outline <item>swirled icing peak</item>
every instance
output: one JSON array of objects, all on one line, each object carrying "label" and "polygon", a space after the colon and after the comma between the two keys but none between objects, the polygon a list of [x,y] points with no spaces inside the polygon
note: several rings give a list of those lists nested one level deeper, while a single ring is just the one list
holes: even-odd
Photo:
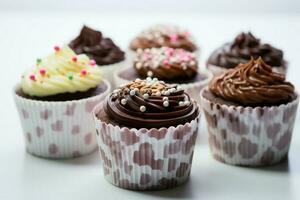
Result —
[{"label": "swirled icing peak", "polygon": [[77,54],[86,54],[89,58],[94,59],[99,66],[104,65],[116,63],[121,61],[124,60],[125,56],[124,52],[109,38],[107,38],[103,37],[102,33],[99,31],[94,30],[86,26],[84,26],[81,31],[78,37],[71,41],[69,45]]},{"label": "swirled icing peak", "polygon": [[231,101],[247,106],[266,105],[277,105],[282,103],[286,103],[292,100],[294,93],[294,86],[290,83],[285,81],[284,75],[279,73],[273,72],[271,66],[265,64],[261,57],[256,60],[252,59],[247,63],[238,65],[236,68],[230,70],[222,75],[218,77],[216,77],[210,82],[209,87],[210,91],[217,96],[229,101]]},{"label": "swirled icing peak", "polygon": [[99,68],[95,67],[95,61],[89,59],[85,54],[77,55],[67,46],[65,46],[62,48],[55,46],[55,52],[44,59],[37,59],[36,66],[32,69],[24,73],[22,77],[21,84],[22,91],[30,96],[34,96],[41,97],[55,95],[65,93],[83,92],[95,87],[101,82],[101,72]]},{"label": "swirled icing peak", "polygon": [[168,85],[161,81],[158,81],[157,78],[152,79],[149,77],[145,80],[138,79],[114,91],[108,98],[104,107],[105,112],[120,125],[138,128],[157,128],[175,126],[189,122],[196,118],[198,114],[198,107],[195,101],[190,98],[179,86],[173,85]]},{"label": "swirled icing peak", "polygon": [[143,31],[131,42],[130,47],[130,48],[134,50],[141,49],[156,47],[161,47],[165,46],[175,48],[180,48],[184,49],[188,51],[195,51],[197,48],[193,39],[191,35],[187,30],[181,29],[181,28],[177,26],[167,25],[155,25]]},{"label": "swirled icing peak", "polygon": [[274,47],[269,44],[263,43],[258,39],[251,33],[241,33],[235,38],[233,42],[227,43],[213,52],[209,58],[207,63],[226,68],[232,68],[236,66],[241,63],[245,63],[249,61],[252,57],[256,59],[260,57],[269,65],[273,67],[277,67],[284,66],[285,62],[283,58],[283,52],[280,50]]},{"label": "swirled icing peak", "polygon": [[136,52],[136,56],[134,60],[134,67],[139,75],[144,78],[148,76],[155,77],[162,80],[187,79],[191,78],[197,75],[197,71],[198,69],[196,56],[192,53],[182,49],[175,49],[167,47],[163,47],[159,48],[143,49],[145,50],[140,49]]}]

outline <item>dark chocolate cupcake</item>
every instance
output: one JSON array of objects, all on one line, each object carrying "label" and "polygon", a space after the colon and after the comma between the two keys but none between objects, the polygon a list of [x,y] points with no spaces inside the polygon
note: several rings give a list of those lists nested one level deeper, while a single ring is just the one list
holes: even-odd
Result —
[{"label": "dark chocolate cupcake", "polygon": [[94,115],[97,132],[101,158],[102,158],[105,178],[111,183],[119,187],[136,190],[153,190],[164,189],[176,186],[185,182],[189,177],[199,122],[199,109],[197,103],[192,99],[181,89],[174,85],[168,85],[161,81],[155,79],[147,78],[147,80],[136,80],[115,90],[105,101],[97,106],[94,110]]},{"label": "dark chocolate cupcake", "polygon": [[193,52],[197,51],[197,47],[192,37],[189,32],[180,28],[180,27],[168,25],[155,25],[143,31],[135,38],[131,41],[130,45],[130,49],[134,51],[141,49],[157,48],[164,47],[179,48],[184,49],[187,51]]},{"label": "dark chocolate cupcake", "polygon": [[241,63],[247,63],[253,56],[254,60],[260,57],[269,65],[272,66],[273,70],[281,73],[286,74],[286,63],[283,57],[283,51],[274,47],[269,44],[263,43],[258,39],[251,33],[241,33],[235,38],[233,42],[224,44],[224,45],[214,51],[209,58],[207,62],[207,68],[213,72],[213,74],[218,75],[227,70],[236,66]]},{"label": "dark chocolate cupcake", "polygon": [[120,68],[124,66],[125,62],[125,53],[109,38],[104,37],[100,31],[97,31],[86,26],[84,26],[81,31],[78,37],[71,41],[69,45],[77,54],[85,54],[91,59],[95,61],[95,62],[101,69],[104,77],[109,80],[112,85],[113,81],[111,74],[113,74],[113,71]]},{"label": "dark chocolate cupcake", "polygon": [[14,89],[14,96],[17,108],[19,112],[22,126],[25,137],[26,147],[27,151],[34,155],[49,158],[69,158],[84,155],[94,151],[97,145],[91,112],[94,106],[103,99],[110,92],[110,83],[101,77],[101,70],[95,66],[93,62],[85,55],[76,55],[67,45],[61,49],[55,46],[55,52],[44,59],[38,59],[35,67],[23,74],[21,82]]},{"label": "dark chocolate cupcake", "polygon": [[209,142],[211,151],[214,157],[218,160],[226,163],[235,165],[254,166],[268,165],[278,163],[287,157],[292,135],[293,128],[298,104],[298,95],[294,90],[294,86],[290,83],[285,81],[285,75],[271,71],[273,68],[265,63],[261,58],[255,60],[251,59],[248,63],[240,64],[235,68],[229,70],[224,74],[214,78],[210,83],[208,88],[205,88],[201,93],[201,103],[206,117],[209,135]]},{"label": "dark chocolate cupcake", "polygon": [[124,84],[136,79],[137,78],[155,77],[159,79],[164,81],[169,84],[180,84],[193,99],[199,100],[199,91],[206,85],[212,77],[211,73],[207,71],[200,72],[198,66],[198,60],[195,54],[185,50],[181,49],[175,49],[167,47],[160,47],[162,48],[140,49],[137,51],[133,60],[133,67],[129,67],[115,72],[115,84],[118,85]]}]

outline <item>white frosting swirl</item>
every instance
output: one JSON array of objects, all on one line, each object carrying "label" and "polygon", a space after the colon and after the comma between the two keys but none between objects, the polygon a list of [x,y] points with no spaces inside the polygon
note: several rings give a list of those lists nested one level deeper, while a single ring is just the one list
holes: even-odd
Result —
[{"label": "white frosting swirl", "polygon": [[21,86],[23,92],[31,96],[40,96],[38,97],[49,96],[64,93],[83,92],[95,87],[101,82],[101,70],[94,64],[93,60],[90,60],[85,54],[77,55],[68,46],[64,46],[61,50],[56,46],[56,52],[50,55],[44,59],[37,62],[37,66],[33,69],[26,72],[22,75]]}]

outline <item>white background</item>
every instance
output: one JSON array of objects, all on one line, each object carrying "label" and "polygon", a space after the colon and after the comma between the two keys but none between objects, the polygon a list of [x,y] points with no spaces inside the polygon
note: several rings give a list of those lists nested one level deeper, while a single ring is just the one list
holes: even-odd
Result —
[{"label": "white background", "polygon": [[[177,24],[188,28],[197,39],[198,44],[201,48],[201,60],[203,64],[210,52],[223,43],[232,39],[238,32],[250,30],[264,41],[269,42],[285,51],[285,57],[289,63],[288,79],[299,89],[300,85],[300,44],[299,40],[300,30],[299,0],[283,1],[261,1],[257,0],[247,1],[184,1],[179,4],[172,0],[150,1],[81,1],[72,1],[72,4],[66,4],[71,1],[54,1],[44,2],[35,0],[15,1],[1,0],[0,5],[0,144],[0,199],[26,199],[30,200],[51,199],[132,199],[217,199],[273,199],[300,199],[300,163],[299,159],[300,151],[300,122],[299,113],[297,118],[288,162],[272,167],[254,169],[229,166],[220,163],[211,158],[206,141],[206,128],[201,127],[199,140],[195,150],[194,159],[190,181],[186,185],[170,190],[158,192],[135,192],[123,190],[115,187],[106,182],[102,175],[102,170],[97,152],[89,156],[72,160],[60,161],[40,159],[25,153],[23,139],[19,121],[12,97],[12,88],[18,81],[23,70],[32,67],[37,57],[42,57],[52,51],[53,45],[66,43],[76,36],[82,25],[86,24],[102,31],[105,35],[110,36],[125,50],[128,45],[130,39],[142,29],[150,25],[160,22]],[[112,4],[116,10],[112,9]]]}]

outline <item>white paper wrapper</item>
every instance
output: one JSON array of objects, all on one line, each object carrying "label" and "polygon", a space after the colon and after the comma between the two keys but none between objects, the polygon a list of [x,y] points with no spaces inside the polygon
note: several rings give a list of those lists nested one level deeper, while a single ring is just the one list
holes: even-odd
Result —
[{"label": "white paper wrapper", "polygon": [[27,99],[16,94],[16,91],[19,86],[16,87],[13,94],[17,109],[19,113],[21,123],[25,138],[26,148],[28,152],[34,155],[46,158],[69,158],[81,156],[92,152],[97,148],[97,144],[95,130],[92,113],[92,109],[109,94],[110,88],[110,83],[104,79],[102,84],[108,85],[106,91],[96,96],[80,100],[55,102],[53,101],[40,101]]},{"label": "white paper wrapper", "polygon": [[[200,103],[200,99],[199,95],[201,90],[206,86],[208,85],[209,81],[213,78],[213,74],[207,70],[206,70],[199,72],[207,77],[204,80],[192,83],[184,84],[179,84],[186,92],[189,96],[197,101],[197,103]],[[127,67],[123,69],[115,71],[114,76],[115,83],[116,87],[126,84],[134,80],[128,80],[123,78],[119,76],[119,74],[131,68],[132,66],[131,67]]]},{"label": "white paper wrapper", "polygon": [[200,115],[194,120],[189,123],[175,127],[163,128],[157,129],[153,128],[149,130],[144,128],[140,129],[134,129],[122,128],[103,122],[95,116],[102,108],[102,104],[99,104],[94,110],[94,115],[100,154],[103,163],[104,175],[107,181],[119,187],[134,190],[159,190],[174,187],[187,181],[190,173],[195,143],[198,132],[199,121]]},{"label": "white paper wrapper", "polygon": [[[208,69],[211,73],[212,72],[213,75],[216,76],[220,75],[228,70],[229,69],[223,68],[225,67],[220,67],[215,65],[207,64],[207,71]],[[272,67],[273,71],[284,74],[285,76],[287,72],[286,70],[288,69],[286,67],[282,67],[282,66],[280,67]]]},{"label": "white paper wrapper", "polygon": [[261,166],[274,164],[286,159],[289,150],[298,103],[298,98],[291,102],[285,105],[266,107],[254,107],[256,108],[237,106],[230,106],[217,104],[204,98],[202,94],[205,89],[201,92],[201,105],[204,111],[208,129],[209,137],[209,141],[211,152],[214,158],[222,162],[234,165],[253,166]]},{"label": "white paper wrapper", "polygon": [[101,69],[103,78],[104,78],[109,81],[110,85],[111,83],[111,88],[112,90],[115,89],[114,79],[113,76],[114,72],[123,68],[126,67],[126,66],[128,62],[128,58],[126,54],[126,59],[123,61],[113,64],[108,65],[96,66],[99,67]]}]

